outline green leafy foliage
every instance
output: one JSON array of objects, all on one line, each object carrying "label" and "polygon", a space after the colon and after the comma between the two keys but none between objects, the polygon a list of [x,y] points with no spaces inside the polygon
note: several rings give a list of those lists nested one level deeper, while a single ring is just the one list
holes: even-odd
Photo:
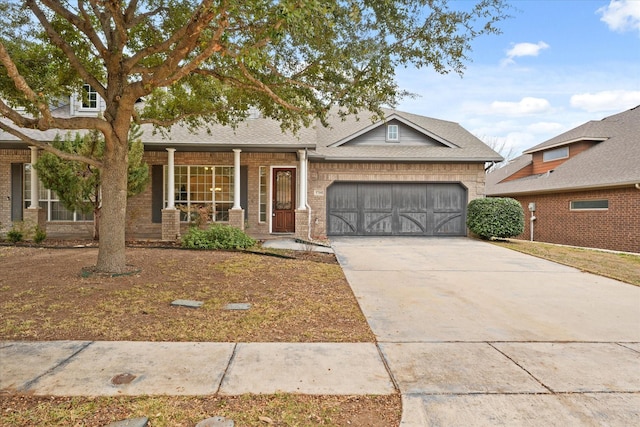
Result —
[{"label": "green leafy foliage", "polygon": [[235,227],[219,224],[214,224],[206,229],[201,229],[197,227],[190,227],[187,233],[182,240],[182,246],[186,248],[197,249],[243,249],[251,247],[255,245],[256,241],[248,236],[241,230]]},{"label": "green leafy foliage", "polygon": [[12,243],[16,243],[22,241],[24,237],[24,235],[22,231],[16,228],[12,228],[7,234],[7,239]]},{"label": "green leafy foliage", "polygon": [[497,238],[505,238],[517,236],[524,231],[524,212],[521,205],[517,200],[510,198],[482,198],[473,200],[468,204],[467,215],[467,227],[474,233],[484,239]]},{"label": "green leafy foliage", "polygon": [[34,229],[34,234],[33,239],[36,244],[40,244],[41,243],[45,240],[47,235],[45,230],[37,224]]}]

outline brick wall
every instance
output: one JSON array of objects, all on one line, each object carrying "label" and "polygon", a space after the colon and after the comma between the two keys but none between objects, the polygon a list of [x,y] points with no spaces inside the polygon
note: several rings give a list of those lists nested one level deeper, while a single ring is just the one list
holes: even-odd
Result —
[{"label": "brick wall", "polygon": [[477,163],[472,164],[438,163],[429,164],[419,163],[311,163],[309,169],[308,202],[312,210],[311,215],[311,237],[326,238],[326,201],[327,189],[334,181],[358,181],[437,182],[441,181],[462,183],[468,190],[468,201],[475,199],[484,195],[485,174],[483,164]]},{"label": "brick wall", "polygon": [[[530,236],[530,224],[528,206],[530,202],[536,202],[536,207],[534,229],[534,240],[538,241],[584,247],[599,248],[605,249],[640,253],[640,191],[631,186],[625,188],[527,196],[521,196],[515,197],[522,205],[525,212],[525,232],[517,238],[529,240]],[[591,199],[606,199],[610,202],[608,210],[596,210],[570,211],[570,201],[585,200]]]}]

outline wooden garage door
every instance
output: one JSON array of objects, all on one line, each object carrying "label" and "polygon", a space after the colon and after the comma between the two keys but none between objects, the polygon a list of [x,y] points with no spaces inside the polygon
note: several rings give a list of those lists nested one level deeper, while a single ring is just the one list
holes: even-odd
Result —
[{"label": "wooden garage door", "polygon": [[465,225],[467,196],[465,187],[457,183],[364,183],[338,182],[329,187],[327,197],[328,235],[340,236],[353,235],[410,235],[433,236],[463,236],[467,234]]}]

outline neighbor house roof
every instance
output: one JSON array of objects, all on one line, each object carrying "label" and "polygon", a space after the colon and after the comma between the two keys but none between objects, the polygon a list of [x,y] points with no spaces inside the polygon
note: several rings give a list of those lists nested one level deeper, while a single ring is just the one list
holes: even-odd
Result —
[{"label": "neighbor house roof", "polygon": [[[629,110],[610,116],[598,121],[590,121],[527,150],[519,157],[505,166],[487,174],[486,195],[509,195],[576,190],[619,186],[640,183],[640,105]],[[550,172],[502,182],[506,178],[530,164],[532,160],[532,154],[540,151],[573,143],[579,141],[600,141],[592,147],[570,158]]]},{"label": "neighbor house roof", "polygon": [[[316,160],[337,161],[404,161],[485,162],[502,160],[502,157],[457,123],[386,109],[385,119],[374,122],[370,120],[371,114],[341,117],[333,111],[328,118],[329,127],[324,127],[318,122],[313,126],[300,129],[297,133],[283,132],[278,121],[265,118],[249,118],[238,124],[236,128],[214,124],[207,130],[202,129],[195,133],[180,125],[174,125],[166,135],[154,130],[150,125],[143,126],[144,133],[142,138],[146,148],[160,150],[166,147],[173,147],[179,150],[192,150],[203,151],[229,149],[234,147],[250,150],[289,150],[308,149],[310,157]],[[339,144],[383,125],[388,121],[393,119],[397,120],[426,136],[437,143],[423,146],[396,144],[377,146]],[[57,134],[66,132],[52,130],[47,132],[25,131],[31,138],[49,141]],[[10,142],[19,143],[19,139],[0,131],[0,142]],[[57,111],[61,115],[69,115],[68,106]]]}]

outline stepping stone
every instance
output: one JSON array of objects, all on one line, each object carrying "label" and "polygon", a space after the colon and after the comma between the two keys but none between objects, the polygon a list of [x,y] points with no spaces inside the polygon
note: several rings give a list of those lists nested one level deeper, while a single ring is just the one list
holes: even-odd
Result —
[{"label": "stepping stone", "polygon": [[175,300],[170,304],[173,306],[180,306],[190,308],[200,308],[204,303],[201,301],[188,300],[178,299],[180,300]]},{"label": "stepping stone", "polygon": [[226,305],[225,305],[224,309],[227,310],[247,310],[251,307],[251,303],[230,303]]},{"label": "stepping stone", "polygon": [[195,427],[234,427],[234,421],[220,416],[209,418],[199,422]]},{"label": "stepping stone", "polygon": [[148,424],[148,418],[144,417],[138,417],[140,418],[135,418],[114,422],[109,424],[104,427],[146,427]]}]

